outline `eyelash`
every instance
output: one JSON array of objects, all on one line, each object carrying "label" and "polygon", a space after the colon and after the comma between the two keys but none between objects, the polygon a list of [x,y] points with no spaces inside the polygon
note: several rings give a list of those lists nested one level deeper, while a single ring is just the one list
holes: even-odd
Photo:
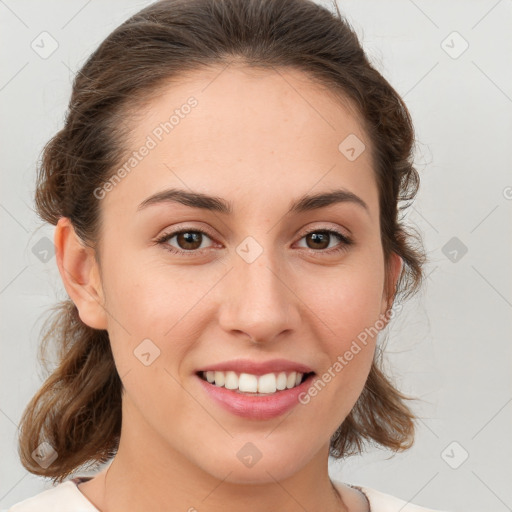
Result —
[{"label": "eyelash", "polygon": [[[193,228],[185,228],[170,233],[166,233],[154,241],[157,244],[163,245],[165,249],[174,254],[189,256],[196,256],[201,253],[204,249],[199,249],[187,251],[178,249],[175,248],[166,243],[175,236],[184,233],[200,233],[208,237],[213,240],[214,238],[211,234],[204,230]],[[308,249],[314,253],[331,254],[347,251],[349,247],[353,244],[353,240],[337,230],[317,228],[309,231],[305,233],[301,236],[300,240],[310,234],[315,233],[328,233],[336,236],[341,240],[341,244],[332,248],[320,250]]]}]

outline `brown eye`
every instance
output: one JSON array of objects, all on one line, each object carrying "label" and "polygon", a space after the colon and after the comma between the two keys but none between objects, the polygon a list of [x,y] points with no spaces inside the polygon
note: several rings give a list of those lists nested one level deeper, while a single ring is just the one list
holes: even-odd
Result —
[{"label": "brown eye", "polygon": [[[306,247],[311,250],[329,254],[335,252],[346,250],[353,243],[351,239],[336,230],[320,230],[318,229],[305,234],[302,238],[306,240]],[[338,239],[339,243],[332,247],[328,247],[333,239]]]},{"label": "brown eye", "polygon": [[175,235],[177,243],[181,249],[188,250],[195,250],[200,248],[202,240],[202,233],[198,232],[187,231],[185,232],[181,232]]},{"label": "brown eye", "polygon": [[[197,254],[206,247],[202,247],[205,238],[211,240],[211,237],[206,233],[200,230],[182,229],[182,230],[163,235],[162,237],[157,240],[157,243],[162,245],[172,253],[192,255]],[[170,243],[171,239],[176,239],[175,244]]]},{"label": "brown eye", "polygon": [[325,249],[328,247],[331,235],[325,232],[315,232],[307,235],[306,238],[310,241],[312,245],[311,249]]}]

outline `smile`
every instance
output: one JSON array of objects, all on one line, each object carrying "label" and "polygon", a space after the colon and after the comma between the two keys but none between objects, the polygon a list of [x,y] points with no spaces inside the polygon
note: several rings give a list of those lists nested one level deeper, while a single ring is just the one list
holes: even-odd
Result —
[{"label": "smile", "polygon": [[[315,377],[316,373],[284,372],[265,374],[259,376],[245,373],[238,374],[232,371],[225,372],[217,370],[208,375],[209,372],[198,372],[195,376],[207,399],[229,413],[250,420],[269,420],[280,416],[300,404],[299,397],[309,389]],[[280,390],[284,383],[286,378],[286,387]],[[247,388],[250,391],[242,391]],[[225,379],[221,386],[222,379]],[[213,379],[210,383],[208,379]],[[287,387],[289,382],[291,387]]]},{"label": "smile", "polygon": [[294,388],[300,385],[303,381],[307,379],[312,372],[308,373],[304,373],[293,371],[289,372],[269,373],[262,375],[256,375],[248,373],[239,373],[232,371],[204,371],[198,374],[204,380],[218,387],[223,387],[230,390],[241,393],[247,393],[259,395],[265,395],[274,394],[280,391]]}]

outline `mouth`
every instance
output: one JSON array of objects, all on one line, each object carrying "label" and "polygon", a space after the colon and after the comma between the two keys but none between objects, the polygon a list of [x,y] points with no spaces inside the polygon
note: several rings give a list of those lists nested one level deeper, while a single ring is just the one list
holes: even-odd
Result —
[{"label": "mouth", "polygon": [[303,403],[301,398],[313,384],[316,374],[311,367],[303,363],[284,358],[262,361],[241,358],[215,363],[196,369],[195,376],[200,388],[207,398],[215,404],[231,414],[251,420],[269,420],[280,416]]},{"label": "mouth", "polygon": [[219,388],[224,388],[238,394],[249,396],[264,396],[275,395],[287,390],[296,388],[315,375],[315,372],[304,372],[291,371],[273,372],[261,375],[231,371],[199,371],[195,374],[205,382]]}]

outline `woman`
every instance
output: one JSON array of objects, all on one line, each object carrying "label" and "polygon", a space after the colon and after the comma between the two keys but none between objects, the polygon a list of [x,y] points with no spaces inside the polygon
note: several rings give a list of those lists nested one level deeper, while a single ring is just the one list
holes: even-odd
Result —
[{"label": "woman", "polygon": [[[328,456],[340,458],[361,452],[366,441],[400,452],[413,445],[414,417],[405,400],[379,368],[378,334],[393,316],[392,304],[420,289],[425,254],[398,218],[400,200],[413,200],[420,181],[412,163],[413,127],[407,108],[389,83],[370,65],[353,31],[343,18],[308,0],[162,0],[140,11],[114,31],[89,58],[76,77],[65,126],[45,147],[37,183],[36,204],[41,218],[55,225],[57,265],[70,300],[60,304],[42,339],[60,345],[60,362],[23,413],[19,444],[22,463],[31,473],[52,478],[57,486],[13,506],[10,512],[51,511],[229,510],[413,511],[428,510],[372,489],[329,479]],[[112,462],[94,477],[65,478],[86,464]]]}]

